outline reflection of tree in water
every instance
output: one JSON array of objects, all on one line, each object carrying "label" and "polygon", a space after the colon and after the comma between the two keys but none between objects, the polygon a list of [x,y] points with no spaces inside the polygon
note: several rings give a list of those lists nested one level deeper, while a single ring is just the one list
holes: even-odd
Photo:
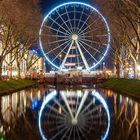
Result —
[{"label": "reflection of tree in water", "polygon": [[14,135],[13,135],[15,140],[26,140],[24,139],[29,140],[33,139],[35,140],[39,140],[40,138],[40,136],[38,134],[38,128],[36,124],[37,120],[37,113],[35,116],[35,112],[31,111],[30,107],[29,109],[28,107],[26,110],[26,113],[21,115],[20,118],[17,119],[16,124],[14,130]]},{"label": "reflection of tree in water", "polygon": [[[38,139],[39,139],[37,126],[36,124],[37,120],[37,114],[34,114],[36,113],[32,111],[30,107],[28,108],[26,108],[26,113],[24,112],[24,108],[20,107],[20,94],[18,94],[18,99],[19,99],[17,103],[16,111],[14,113],[11,103],[11,97],[10,99],[8,108],[6,109],[4,113],[0,112],[0,119],[1,127],[3,127],[3,128],[0,134],[1,136],[4,135],[6,140],[10,139],[19,140],[32,139],[29,137],[34,137]],[[9,118],[7,122],[4,118],[4,117],[6,113],[9,113]],[[0,105],[1,103],[1,97],[0,99]]]},{"label": "reflection of tree in water", "polygon": [[[22,97],[21,95],[22,93],[20,92],[15,94],[17,98],[16,100],[14,99],[13,101],[12,99],[14,96],[14,94],[8,96],[5,98],[9,100],[8,101],[4,101],[4,104],[2,104],[2,97],[0,97],[0,136],[5,136],[3,137],[7,140],[15,139],[13,140],[20,140],[25,139],[29,140],[31,139],[30,137],[39,139],[38,133],[37,122],[37,118],[35,118],[39,115],[37,113],[32,111],[30,107],[32,100],[30,96],[29,98],[30,95],[26,94],[26,91],[23,92],[25,93]],[[24,99],[27,99],[27,103],[26,105],[22,105],[20,104],[24,101],[20,100],[24,97]],[[34,90],[28,90],[27,89],[28,93],[34,92],[35,88],[32,89]],[[37,89],[35,93],[35,94],[38,93]],[[44,86],[43,89],[39,89],[42,90],[44,90]],[[36,96],[38,96],[37,94]],[[29,107],[27,107],[28,105]],[[3,105],[5,106],[2,106]]]},{"label": "reflection of tree in water", "polygon": [[[34,90],[29,89],[25,91],[23,91],[27,93],[25,94],[27,101],[27,105],[23,107],[22,105],[21,107],[21,92],[17,94],[17,100],[16,104],[13,100],[16,106],[14,107],[10,104],[12,104],[12,95],[9,96],[8,104],[4,111],[2,111],[3,106],[2,105],[2,97],[0,97],[0,136],[4,136],[6,140],[13,140],[11,139],[18,140],[41,140],[39,132],[37,123],[38,121],[38,115],[37,111],[34,110],[34,111],[30,109],[30,108],[32,101],[31,96],[30,98],[30,93],[33,92],[33,97],[37,97],[38,95],[34,92],[44,93],[45,89],[44,87],[40,89],[32,89]],[[138,110],[139,106],[138,103],[134,102],[131,100],[127,98],[122,99],[118,96],[114,94],[110,97],[111,96],[107,96],[107,91],[101,91],[102,95],[107,99],[111,110],[113,115],[111,120],[111,126],[109,138],[108,140],[138,140],[140,139],[139,135],[140,135],[139,131],[140,127],[138,117]],[[6,114],[10,114],[8,121],[6,118]],[[92,140],[92,138],[88,139]],[[42,94],[41,97],[43,96]]]},{"label": "reflection of tree in water", "polygon": [[110,134],[110,139],[113,140],[115,135],[115,140],[138,140],[140,139],[139,135],[139,131],[140,125],[139,127],[138,112],[138,103],[134,102],[133,104],[126,96],[123,101],[121,106],[120,103],[120,96],[114,96],[114,117],[112,119],[112,126]]}]

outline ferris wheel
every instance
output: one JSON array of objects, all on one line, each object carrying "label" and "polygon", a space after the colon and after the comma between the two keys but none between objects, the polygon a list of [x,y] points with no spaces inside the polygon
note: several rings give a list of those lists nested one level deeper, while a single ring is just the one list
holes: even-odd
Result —
[{"label": "ferris wheel", "polygon": [[84,3],[78,2],[68,2],[70,3],[65,3],[56,7],[47,14],[42,23],[39,34],[39,39],[40,47],[46,60],[54,67],[57,69],[62,71],[65,70],[80,69],[89,71],[93,69],[95,67],[103,60],[107,53],[109,49],[110,45],[110,32],[108,24],[106,20],[100,12],[96,9],[90,5]]},{"label": "ferris wheel", "polygon": [[50,93],[45,97],[40,110],[39,115],[39,129],[43,140],[60,140],[58,139],[65,140],[84,140],[95,139],[106,140],[108,136],[110,127],[110,115],[108,107],[105,100],[104,99],[98,92],[94,91],[90,92],[87,90],[82,91],[80,90],[74,91],[70,90],[72,91],[61,91],[58,93],[57,91],[53,91]]}]

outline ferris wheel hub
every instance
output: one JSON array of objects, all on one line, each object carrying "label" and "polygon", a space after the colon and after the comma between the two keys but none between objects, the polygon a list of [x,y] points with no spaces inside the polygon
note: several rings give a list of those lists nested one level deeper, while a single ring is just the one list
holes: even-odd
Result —
[{"label": "ferris wheel hub", "polygon": [[72,121],[72,125],[77,125],[78,124],[78,120],[75,118],[73,118]]},{"label": "ferris wheel hub", "polygon": [[72,40],[76,41],[78,39],[78,35],[77,34],[73,34],[72,36]]}]

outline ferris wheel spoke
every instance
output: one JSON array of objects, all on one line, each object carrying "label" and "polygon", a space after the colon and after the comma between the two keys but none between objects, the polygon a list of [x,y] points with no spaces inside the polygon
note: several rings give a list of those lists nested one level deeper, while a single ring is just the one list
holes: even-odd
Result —
[{"label": "ferris wheel spoke", "polygon": [[89,36],[91,35],[86,35],[86,38],[94,38],[94,36],[97,37],[107,37],[107,34],[103,34],[105,35],[97,35]]},{"label": "ferris wheel spoke", "polygon": [[85,102],[87,98],[88,94],[88,92],[86,90],[83,96],[77,111],[75,117],[75,119],[77,119],[79,115],[80,111],[81,113],[81,109],[82,109]]},{"label": "ferris wheel spoke", "polygon": [[[65,127],[64,123],[63,122],[60,126],[60,123],[57,127],[57,129],[60,129]],[[56,129],[56,127],[51,127],[49,130],[49,132],[54,132]],[[45,123],[44,125],[46,126]]]},{"label": "ferris wheel spoke", "polygon": [[71,49],[74,42],[72,39],[72,42],[66,54],[62,63],[60,67],[61,71],[63,69],[67,59]]},{"label": "ferris wheel spoke", "polygon": [[[86,123],[85,124],[83,127],[80,127],[82,131],[83,130],[86,134],[88,129],[89,132],[89,125],[90,127],[92,123],[90,121],[90,124]],[[92,127],[93,127],[93,126],[92,125]],[[87,129],[86,130],[86,128],[87,128]]]},{"label": "ferris wheel spoke", "polygon": [[58,32],[67,36],[68,36],[70,35],[66,33],[56,29],[52,27],[50,27],[46,25],[44,26],[48,29],[49,27],[49,29],[54,31],[57,32]]},{"label": "ferris wheel spoke", "polygon": [[[48,108],[57,114],[59,113],[57,109],[52,106],[48,105],[47,106]],[[65,117],[66,115],[62,113],[61,115],[60,113],[60,115]]]},{"label": "ferris wheel spoke", "polygon": [[92,125],[93,126],[89,128],[89,126],[91,126],[92,123],[86,123],[85,127],[82,127],[82,129],[86,132],[88,131],[86,130],[92,131],[93,129],[94,132],[97,131],[97,127],[96,129],[95,126]]},{"label": "ferris wheel spoke", "polygon": [[78,32],[80,35],[82,32],[82,30],[85,25],[91,16],[93,9],[90,14],[89,14],[87,18],[80,28]]},{"label": "ferris wheel spoke", "polygon": [[93,40],[94,36],[96,37],[100,37],[98,38],[103,37],[107,37],[107,34],[103,34],[105,35],[94,35],[88,36],[90,35],[84,36],[82,36],[80,37],[84,39],[85,38],[92,38]]},{"label": "ferris wheel spoke", "polygon": [[[86,34],[89,34],[94,32],[100,29],[100,30],[105,28],[104,26],[98,26],[97,28],[94,28],[94,30],[93,31],[91,27],[89,27],[89,30],[87,30],[88,28],[85,30],[84,32],[80,33],[81,36],[85,36]],[[87,30],[87,31],[86,30]]]},{"label": "ferris wheel spoke", "polygon": [[76,129],[75,127],[79,140],[81,140],[78,128],[77,126]]},{"label": "ferris wheel spoke", "polygon": [[66,113],[64,114],[68,115],[68,113],[64,107],[63,108],[63,104],[62,106],[61,103],[56,99],[54,100],[57,105],[61,108],[62,108],[62,110]]},{"label": "ferris wheel spoke", "polygon": [[63,120],[58,118],[57,119],[57,124],[60,125],[65,123],[65,119],[63,117]]},{"label": "ferris wheel spoke", "polygon": [[53,62],[57,59],[60,54],[68,47],[70,43],[69,43],[58,53],[52,61]]},{"label": "ferris wheel spoke", "polygon": [[68,33],[69,36],[70,34],[70,32],[63,27],[61,26],[63,25],[61,25],[52,18],[49,16],[48,18],[50,19],[62,29],[67,33]]},{"label": "ferris wheel spoke", "polygon": [[94,42],[94,44],[106,46],[107,44],[96,41],[91,40],[93,41],[86,39],[80,39],[83,41],[89,42],[93,44]]},{"label": "ferris wheel spoke", "polygon": [[50,140],[53,140],[57,137],[68,128],[66,127],[65,127],[59,131],[57,131],[59,132],[55,134]]},{"label": "ferris wheel spoke", "polygon": [[74,13],[73,11],[74,15],[74,32],[77,30],[75,29],[76,27],[76,8],[75,10],[76,7],[74,5]]},{"label": "ferris wheel spoke", "polygon": [[94,120],[97,119],[101,118],[103,115],[102,113],[98,114],[89,116],[88,115],[84,117],[90,118],[89,119],[93,118]]},{"label": "ferris wheel spoke", "polygon": [[[90,111],[81,113],[83,114],[82,115],[86,116],[95,112],[95,111],[100,109],[101,105],[99,105],[95,107]],[[84,110],[86,111],[88,109]]]},{"label": "ferris wheel spoke", "polygon": [[53,41],[50,43],[47,44],[49,45],[62,42],[63,41],[68,41],[68,39],[60,39],[62,40]]},{"label": "ferris wheel spoke", "polygon": [[100,109],[101,105],[98,105],[98,106],[94,108],[92,110],[91,109],[89,113],[89,111],[84,113],[83,112],[83,116],[87,117],[88,115],[92,114],[96,111]]},{"label": "ferris wheel spoke", "polygon": [[[100,120],[97,124],[97,121],[93,121],[95,122],[92,122],[92,124],[97,125],[104,126],[102,125],[106,126],[106,122],[101,122]],[[90,122],[89,123],[90,125]]]},{"label": "ferris wheel spoke", "polygon": [[[57,13],[65,25],[69,31],[71,33],[72,33],[70,29],[66,23],[67,22],[63,20],[65,19],[63,19],[61,14],[60,14],[58,10],[56,10]],[[65,12],[64,14],[66,14]]]},{"label": "ferris wheel spoke", "polygon": [[84,113],[85,111],[89,109],[92,104],[93,106],[93,101],[89,101],[91,102],[81,111],[80,115]]},{"label": "ferris wheel spoke", "polygon": [[102,34],[104,35],[94,35],[97,37],[107,37],[107,34]]},{"label": "ferris wheel spoke", "polygon": [[69,40],[65,42],[58,46],[54,48],[45,54],[48,54],[52,52],[61,47],[67,43],[70,42]]},{"label": "ferris wheel spoke", "polygon": [[52,37],[59,38],[69,38],[67,36],[63,35],[56,35],[46,34],[42,33],[42,36]]},{"label": "ferris wheel spoke", "polygon": [[81,34],[89,28],[98,21],[101,17],[98,17],[97,19],[88,26],[83,30],[80,30],[79,34],[80,33]]},{"label": "ferris wheel spoke", "polygon": [[90,46],[89,44],[85,43],[85,41],[80,40],[79,42],[83,43],[83,44],[97,52],[103,55],[104,57],[104,54],[102,52],[95,48]]},{"label": "ferris wheel spoke", "polygon": [[[56,116],[56,115],[55,115],[51,113],[52,114],[47,114],[47,116],[45,115],[46,118],[52,117],[50,118],[56,118]],[[59,120],[64,120],[64,117],[63,117],[59,115],[60,116],[57,116],[57,118],[61,119]]]},{"label": "ferris wheel spoke", "polygon": [[86,140],[87,140],[86,136],[85,136],[83,131],[78,125],[78,128],[80,132],[85,139]]},{"label": "ferris wheel spoke", "polygon": [[93,114],[89,116],[88,112],[86,115],[83,116],[90,119],[93,118],[94,120],[97,119],[101,118],[103,115],[102,113],[96,115],[94,114],[93,116]]},{"label": "ferris wheel spoke", "polygon": [[86,60],[84,55],[83,54],[81,49],[77,41],[75,41],[76,43],[81,56],[85,66],[88,71],[89,71],[89,66]]},{"label": "ferris wheel spoke", "polygon": [[71,128],[68,128],[64,133],[62,138],[60,139],[63,140],[66,136],[68,132],[69,132]]},{"label": "ferris wheel spoke", "polygon": [[70,114],[72,119],[74,118],[72,111],[69,104],[67,99],[65,95],[65,93],[61,92],[60,94],[65,103]]},{"label": "ferris wheel spoke", "polygon": [[79,42],[86,52],[93,58],[95,62],[98,62],[92,54],[85,48],[83,44]]},{"label": "ferris wheel spoke", "polygon": [[73,127],[72,125],[68,138],[68,140],[70,140],[71,135],[72,133]]},{"label": "ferris wheel spoke", "polygon": [[76,102],[76,110],[78,110],[79,98],[79,97],[78,95]]},{"label": "ferris wheel spoke", "polygon": [[71,28],[72,32],[74,32],[73,29],[72,25],[69,14],[66,7],[65,8],[66,14]]},{"label": "ferris wheel spoke", "polygon": [[81,13],[80,18],[78,23],[76,32],[78,32],[79,26],[80,26],[80,22],[81,22],[84,11],[85,8],[83,8]]}]

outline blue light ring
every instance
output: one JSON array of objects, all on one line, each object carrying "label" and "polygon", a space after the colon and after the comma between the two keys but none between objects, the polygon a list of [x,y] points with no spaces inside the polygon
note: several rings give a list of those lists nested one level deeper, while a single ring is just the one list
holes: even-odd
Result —
[{"label": "blue light ring", "polygon": [[[49,94],[48,94],[43,102],[43,103],[39,112],[39,123],[38,121],[39,125],[39,129],[41,136],[43,139],[43,140],[47,140],[48,139],[44,136],[41,126],[41,119],[42,113],[44,109],[44,108],[48,102],[49,103],[55,96],[56,98],[57,92],[55,91],[57,90],[53,91]],[[102,140],[106,140],[107,137],[109,133],[110,125],[110,115],[108,107],[104,99],[98,92],[94,91],[92,93],[93,97],[94,96],[100,101],[106,111],[107,115],[108,123],[106,131],[102,139]]]},{"label": "blue light ring", "polygon": [[38,122],[39,126],[39,130],[42,138],[44,139],[42,140],[47,140],[47,139],[43,133],[41,126],[41,119],[42,113],[47,103],[49,103],[55,96],[56,98],[57,92],[55,91],[57,90],[53,91],[49,94],[48,94],[43,102],[43,103],[39,112],[39,118]]},{"label": "blue light ring", "polygon": [[100,101],[106,111],[107,115],[108,123],[106,131],[102,139],[102,140],[106,140],[109,133],[110,127],[110,114],[108,106],[105,100],[104,99],[98,92],[94,91],[92,93],[93,97],[94,96]]},{"label": "blue light ring", "polygon": [[110,47],[110,30],[108,24],[106,20],[100,12],[96,9],[90,5],[85,3],[79,2],[67,2],[69,3],[65,3],[58,6],[53,9],[47,14],[42,23],[41,26],[39,33],[39,42],[41,50],[43,54],[46,59],[51,65],[57,69],[61,70],[60,69],[60,68],[50,61],[50,60],[45,53],[43,49],[41,38],[42,28],[44,24],[44,23],[51,13],[52,13],[56,10],[63,6],[66,6],[72,4],[83,5],[89,7],[95,11],[101,16],[104,21],[107,28],[108,39],[107,48],[105,52],[103,57],[99,60],[100,61],[93,66],[92,67],[91,66],[89,70],[93,69],[95,67],[100,63],[101,63],[107,54],[108,51]]}]

